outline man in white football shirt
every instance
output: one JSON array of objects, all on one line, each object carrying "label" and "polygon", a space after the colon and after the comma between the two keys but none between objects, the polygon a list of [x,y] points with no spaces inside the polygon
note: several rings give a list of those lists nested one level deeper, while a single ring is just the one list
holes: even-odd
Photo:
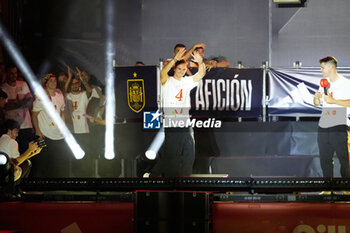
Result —
[{"label": "man in white football shirt", "polygon": [[[70,159],[67,146],[64,140],[64,138],[56,124],[53,121],[40,99],[36,98],[33,104],[32,117],[36,135],[41,139],[45,139],[47,147],[43,149],[41,156],[35,157],[33,159],[33,170],[32,172],[34,176],[51,177],[67,177],[70,173]],[[65,101],[62,92],[57,87],[57,79],[55,75],[51,74],[47,74],[42,80],[42,84],[57,113],[64,119],[64,115]]]},{"label": "man in white football shirt", "polygon": [[6,119],[10,119],[14,120],[20,124],[19,135],[17,139],[19,144],[19,150],[22,154],[27,148],[29,142],[33,140],[33,127],[30,112],[33,102],[33,97],[28,86],[26,82],[24,81],[17,80],[18,76],[18,71],[16,66],[11,65],[6,68],[6,83],[2,84],[1,88],[8,96],[8,101],[5,107],[6,113]]},{"label": "man in white football shirt", "polygon": [[314,100],[314,104],[319,107],[322,103],[322,113],[319,121],[318,134],[318,145],[319,149],[321,166],[324,177],[333,177],[333,158],[335,152],[340,162],[341,168],[340,172],[342,177],[350,177],[347,131],[349,124],[348,114],[349,114],[348,108],[343,106],[347,106],[341,103],[350,98],[350,81],[336,71],[337,63],[337,59],[331,56],[329,56],[320,60],[321,70],[323,77],[328,79],[329,87],[324,88],[322,87],[315,93]]},{"label": "man in white football shirt", "polygon": [[[85,157],[81,160],[72,160],[72,168],[74,176],[88,177],[92,176],[92,161],[91,157],[90,148],[96,146],[90,142],[90,133],[86,111],[89,102],[89,98],[92,92],[90,85],[82,79],[82,73],[77,67],[77,74],[74,78],[68,67],[68,80],[65,87],[67,111],[66,112],[66,118],[71,118],[74,136],[79,144],[86,153]],[[82,87],[82,83],[83,84],[85,88]]]},{"label": "man in white football shirt", "polygon": [[[187,63],[183,58],[186,52],[186,48],[180,48],[171,61],[162,69],[160,79],[162,86],[162,104],[164,116],[165,138],[164,145],[164,152],[155,166],[152,170],[151,176],[189,176],[192,172],[192,168],[195,156],[194,149],[194,141],[191,133],[192,129],[185,124],[190,119],[189,112],[191,107],[190,100],[190,91],[197,86],[199,81],[203,78],[206,72],[202,57],[201,57],[198,52],[192,52],[193,61],[199,63],[198,72],[192,76],[185,76],[187,69]],[[168,72],[174,66],[174,76],[169,76]]]}]

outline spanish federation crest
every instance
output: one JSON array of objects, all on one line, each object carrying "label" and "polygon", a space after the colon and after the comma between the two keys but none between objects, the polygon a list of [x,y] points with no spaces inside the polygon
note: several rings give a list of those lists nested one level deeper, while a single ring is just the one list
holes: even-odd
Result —
[{"label": "spanish federation crest", "polygon": [[[145,104],[145,99],[144,80],[142,79],[130,79],[128,80],[127,81],[127,88],[128,104],[131,109],[135,112],[138,113],[144,108]],[[135,78],[136,78],[137,74],[135,72],[134,74],[133,74]]]}]

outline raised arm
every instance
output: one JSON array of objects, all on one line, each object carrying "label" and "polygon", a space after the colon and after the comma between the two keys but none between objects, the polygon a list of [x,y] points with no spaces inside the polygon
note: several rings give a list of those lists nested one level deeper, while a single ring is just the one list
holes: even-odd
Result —
[{"label": "raised arm", "polygon": [[198,51],[194,51],[192,54],[193,59],[191,60],[194,62],[198,63],[198,72],[193,76],[193,80],[196,82],[198,82],[205,76],[206,72],[206,67],[203,61],[203,59],[201,55],[200,55]]},{"label": "raised arm", "polygon": [[216,63],[216,67],[219,67],[226,68],[230,66],[230,63],[228,61],[224,60]]},{"label": "raised arm", "polygon": [[206,47],[207,46],[203,43],[199,42],[197,43],[194,45],[193,45],[191,49],[187,51],[183,59],[185,59],[185,61],[189,60],[189,59],[192,55],[192,54],[196,48],[202,47],[204,50]]},{"label": "raised arm", "polygon": [[226,68],[230,66],[230,63],[228,61],[224,60],[219,61],[216,59],[209,59],[211,60],[206,60],[205,63],[207,70],[209,71],[213,68]]},{"label": "raised arm", "polygon": [[77,66],[76,69],[78,74],[78,78],[79,77],[87,92],[88,99],[91,96],[92,90],[91,86],[89,84],[86,80],[87,79],[82,78],[84,77],[82,76],[86,74],[83,74]]},{"label": "raised arm", "polygon": [[65,82],[64,91],[64,95],[66,95],[68,91],[69,86],[72,80],[73,75],[71,70],[69,66],[67,66],[68,68],[68,72],[67,70],[68,75],[68,79],[66,83]]},{"label": "raised arm", "polygon": [[174,66],[177,61],[183,59],[184,57],[185,52],[186,52],[185,48],[181,48],[171,61],[163,67],[162,71],[161,69],[160,78],[161,84],[163,85],[167,82],[168,78],[168,73],[173,66]]}]

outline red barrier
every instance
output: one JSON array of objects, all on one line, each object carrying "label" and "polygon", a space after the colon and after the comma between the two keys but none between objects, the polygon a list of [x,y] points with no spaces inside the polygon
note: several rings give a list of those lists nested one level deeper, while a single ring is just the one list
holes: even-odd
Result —
[{"label": "red barrier", "polygon": [[346,203],[215,203],[213,209],[213,221],[214,233],[231,233],[235,232],[244,233],[347,233],[350,229],[350,204]]},{"label": "red barrier", "polygon": [[[213,208],[213,233],[271,233],[346,233],[350,231],[350,203],[232,203],[225,202],[221,203],[214,203]],[[126,203],[112,202],[114,203],[46,203],[42,202],[38,203],[27,203],[14,202],[10,203],[0,203],[0,230],[14,230],[23,233],[97,233],[105,233],[114,232],[133,233],[133,217],[134,207],[132,202]]]},{"label": "red barrier", "polygon": [[132,202],[124,203],[119,202],[107,203],[36,203],[28,202],[24,203],[18,202],[0,203],[0,230],[15,230],[22,233],[69,233],[76,233],[80,232],[85,233],[101,233],[118,232],[129,233],[133,232],[133,211],[134,207]]}]

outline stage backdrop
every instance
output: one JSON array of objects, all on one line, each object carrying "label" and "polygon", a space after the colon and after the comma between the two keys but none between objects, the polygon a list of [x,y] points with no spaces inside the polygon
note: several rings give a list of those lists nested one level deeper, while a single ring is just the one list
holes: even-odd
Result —
[{"label": "stage backdrop", "polygon": [[263,69],[259,68],[254,69],[218,68],[210,70],[201,81],[196,89],[191,92],[192,115],[195,117],[207,116],[212,117],[219,118],[254,117],[258,117],[262,115],[262,101],[263,79]]},{"label": "stage backdrop", "polygon": [[[229,68],[225,69],[219,68],[210,70],[196,88],[191,93],[192,114],[196,117],[213,117],[218,119],[223,118],[248,117],[260,117],[262,112],[263,69],[259,68],[255,69],[241,69]],[[157,110],[157,66],[133,66],[131,67],[116,67],[115,72],[116,113],[118,117],[130,119],[135,118],[142,118],[142,111]]]},{"label": "stage backdrop", "polygon": [[[314,107],[313,98],[315,91],[317,91],[320,85],[320,81],[322,78],[322,73],[320,72],[320,68],[302,68],[298,69],[294,68],[270,68],[269,73],[268,86],[269,84],[268,93],[269,98],[268,105],[268,114],[271,115],[290,116],[301,115],[310,115],[319,116],[321,112],[321,108]],[[350,78],[350,68],[338,68],[338,72],[348,78]]]},{"label": "stage backdrop", "polygon": [[157,66],[132,66],[130,67],[117,67],[115,70],[115,86],[116,108],[116,113],[117,117],[131,119],[142,118],[142,114],[144,110],[149,111],[151,110],[154,111],[157,109]]}]

